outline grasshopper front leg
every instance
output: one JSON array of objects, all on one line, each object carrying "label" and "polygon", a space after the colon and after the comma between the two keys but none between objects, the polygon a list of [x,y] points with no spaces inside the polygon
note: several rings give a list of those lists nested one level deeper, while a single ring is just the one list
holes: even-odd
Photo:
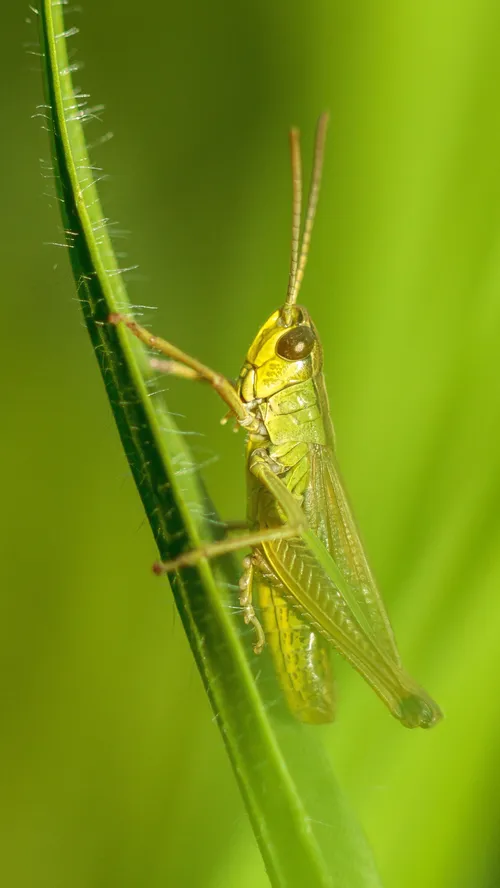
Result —
[{"label": "grasshopper front leg", "polygon": [[258,431],[260,423],[240,398],[230,380],[210,368],[161,337],[157,336],[137,323],[134,319],[126,315],[116,313],[109,316],[108,321],[116,326],[122,323],[142,342],[150,348],[158,350],[170,360],[166,362],[154,362],[154,366],[163,371],[189,379],[205,381],[214,389],[226,404],[238,423],[249,431]]}]

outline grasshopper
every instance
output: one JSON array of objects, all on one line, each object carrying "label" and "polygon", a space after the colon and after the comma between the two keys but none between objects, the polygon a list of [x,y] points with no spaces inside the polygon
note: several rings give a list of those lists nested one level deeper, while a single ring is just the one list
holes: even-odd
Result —
[{"label": "grasshopper", "polygon": [[[166,573],[230,551],[252,549],[244,559],[240,583],[240,601],[246,623],[255,626],[254,652],[260,653],[267,641],[289,709],[302,723],[332,722],[335,712],[330,650],[333,646],[363,677],[403,726],[430,728],[442,718],[439,707],[403,669],[390,622],[366,556],[337,467],[334,436],[323,372],[323,349],[307,308],[296,304],[307,260],[320,187],[328,116],[324,114],[318,120],[313,169],[302,237],[302,173],[299,131],[290,132],[293,190],[292,239],[288,287],[285,302],[263,325],[251,345],[236,384],[143,327],[127,315],[111,315],[110,323],[124,323],[143,343],[166,357],[151,364],[163,372],[209,383],[230,410],[222,422],[232,417],[247,432],[246,457],[248,494],[247,533],[204,545],[154,567],[158,574]],[[254,607],[255,599],[259,606],[259,618]]]}]

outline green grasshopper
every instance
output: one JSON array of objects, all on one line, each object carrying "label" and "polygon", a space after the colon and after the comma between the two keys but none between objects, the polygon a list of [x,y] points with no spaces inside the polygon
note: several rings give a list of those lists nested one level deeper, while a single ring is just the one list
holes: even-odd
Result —
[{"label": "green grasshopper", "polygon": [[[362,676],[405,727],[433,727],[442,717],[439,707],[402,667],[390,622],[365,554],[337,468],[334,437],[323,371],[323,350],[307,309],[296,304],[307,260],[321,180],[328,114],[318,120],[312,178],[301,242],[302,180],[299,131],[290,132],[293,187],[292,242],[288,288],[285,303],[265,322],[250,347],[236,385],[122,314],[110,316],[111,323],[123,323],[145,344],[168,358],[151,362],[160,371],[209,383],[230,409],[223,422],[232,417],[247,433],[248,532],[208,544],[154,567],[157,573],[166,573],[230,551],[250,548],[239,584],[240,601],[246,623],[255,626],[255,652],[259,654],[267,641],[289,709],[300,720],[309,724],[333,721],[335,706],[329,649],[333,646]],[[258,600],[260,620],[254,608],[253,600]]]}]

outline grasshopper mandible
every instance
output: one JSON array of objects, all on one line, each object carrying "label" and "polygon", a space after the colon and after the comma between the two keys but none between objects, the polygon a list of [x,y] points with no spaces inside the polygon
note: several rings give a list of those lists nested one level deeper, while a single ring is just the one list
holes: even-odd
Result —
[{"label": "grasshopper mandible", "polygon": [[[267,640],[290,711],[305,723],[326,723],[334,720],[334,694],[329,650],[333,646],[363,677],[404,726],[430,728],[442,718],[439,707],[403,669],[390,623],[361,542],[336,465],[334,436],[323,372],[323,350],[307,309],[296,304],[307,260],[320,187],[328,114],[318,120],[312,178],[302,236],[302,174],[299,133],[295,128],[290,133],[293,188],[292,240],[288,288],[285,302],[263,325],[251,345],[236,385],[124,315],[111,315],[111,323],[124,323],[142,342],[168,358],[151,362],[163,372],[209,383],[228,406],[229,414],[247,433],[248,532],[189,551],[172,561],[155,565],[156,573],[166,573],[227,552],[249,548],[240,582],[240,601],[246,623],[253,624],[256,632],[255,652],[259,654]],[[252,602],[259,601],[259,619]]]}]

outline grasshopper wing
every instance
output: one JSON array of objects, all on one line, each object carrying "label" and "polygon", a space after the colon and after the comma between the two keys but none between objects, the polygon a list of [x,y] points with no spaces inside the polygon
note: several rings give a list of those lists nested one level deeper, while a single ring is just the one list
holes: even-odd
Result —
[{"label": "grasshopper wing", "polygon": [[[349,505],[333,461],[313,447],[311,455],[311,477],[304,499],[304,509],[312,530],[302,537],[266,541],[262,546],[267,563],[282,585],[291,603],[301,618],[328,640],[368,682],[394,715],[407,727],[431,727],[441,719],[441,712],[433,700],[402,668],[387,615],[365,556]],[[269,526],[265,509],[260,517],[260,526]]]},{"label": "grasshopper wing", "polygon": [[304,509],[309,525],[326,547],[349,585],[377,646],[385,656],[400,666],[400,657],[388,615],[368,562],[338,469],[332,449],[316,446],[311,447],[310,459],[311,475],[304,503]]}]

